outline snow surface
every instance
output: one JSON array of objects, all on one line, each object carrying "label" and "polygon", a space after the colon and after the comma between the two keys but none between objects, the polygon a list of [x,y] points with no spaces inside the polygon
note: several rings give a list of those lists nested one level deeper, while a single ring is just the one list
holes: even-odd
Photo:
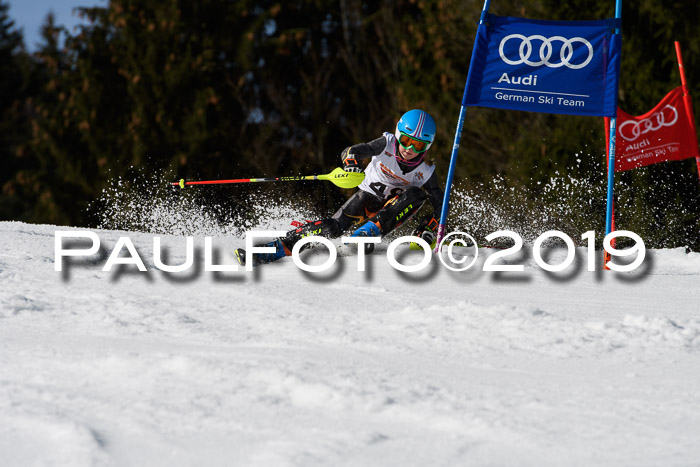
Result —
[{"label": "snow surface", "polygon": [[[451,272],[434,261],[431,270],[412,274],[396,272],[386,260],[386,244],[368,259],[367,272],[357,272],[357,255],[343,257],[326,273],[304,273],[288,258],[252,272],[211,273],[203,271],[203,237],[195,238],[197,268],[187,273],[165,273],[154,268],[152,234],[97,229],[103,253],[84,260],[71,260],[63,272],[54,271],[54,231],[67,228],[0,222],[0,465],[237,466],[447,466],[565,466],[700,466],[700,254],[676,250],[654,250],[636,273],[586,272],[584,250],[577,251],[577,263],[562,273],[547,273],[535,265],[530,251],[515,259],[526,265],[523,273],[485,273],[479,269],[492,250],[482,249],[476,266],[467,272]],[[121,235],[131,238],[149,271],[143,274],[131,265],[103,273],[101,267]],[[169,265],[185,262],[185,237],[161,236]],[[219,263],[232,263],[232,248],[243,245],[242,239],[222,236],[213,239]],[[418,261],[423,253],[405,251],[404,262]],[[551,263],[565,257],[562,251],[552,250]],[[316,252],[306,259],[322,262],[325,255]]]}]

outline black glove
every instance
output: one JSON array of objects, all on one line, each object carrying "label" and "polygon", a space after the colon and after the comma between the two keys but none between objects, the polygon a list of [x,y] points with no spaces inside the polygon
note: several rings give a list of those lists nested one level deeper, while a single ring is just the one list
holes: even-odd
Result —
[{"label": "black glove", "polygon": [[428,244],[432,244],[435,239],[435,235],[438,225],[438,221],[431,215],[426,215],[421,221],[418,226],[416,230],[414,231],[414,235],[423,238]]},{"label": "black glove", "polygon": [[354,155],[349,152],[349,148],[346,148],[341,154],[342,159],[343,163],[343,170],[347,172],[362,172],[362,168],[359,165]]},{"label": "black glove", "polygon": [[431,231],[427,230],[425,230],[418,236],[424,240],[430,245],[432,245],[432,244],[435,239],[435,233]]}]

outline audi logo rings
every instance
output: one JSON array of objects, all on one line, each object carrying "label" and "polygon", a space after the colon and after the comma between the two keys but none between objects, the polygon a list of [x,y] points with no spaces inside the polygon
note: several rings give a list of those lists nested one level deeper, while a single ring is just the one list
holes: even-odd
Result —
[{"label": "audi logo rings", "polygon": [[[545,65],[552,68],[557,68],[565,66],[571,69],[581,69],[590,63],[594,55],[593,47],[586,39],[579,37],[568,39],[562,36],[555,36],[548,38],[541,35],[533,35],[528,37],[521,34],[512,34],[503,38],[499,47],[499,53],[502,60],[509,65],[515,65],[524,64],[534,67]],[[505,44],[512,39],[519,39],[522,41],[519,48],[519,60],[512,60],[505,56],[504,51]],[[588,55],[585,61],[579,64],[572,64],[571,60],[574,54],[574,44],[579,42],[588,48]],[[554,63],[549,61],[553,53],[553,42],[560,41],[562,44],[560,52],[560,62]],[[531,61],[530,59],[533,48],[532,43],[533,40],[541,40],[542,44],[539,49],[539,61]]]},{"label": "audi logo rings", "polygon": [[[619,128],[619,134],[626,140],[630,142],[637,140],[642,135],[651,132],[659,131],[664,126],[669,127],[674,125],[678,120],[679,115],[677,109],[668,103],[661,111],[654,113],[650,117],[640,121],[632,120],[625,121]],[[667,117],[670,117],[667,123]]]}]

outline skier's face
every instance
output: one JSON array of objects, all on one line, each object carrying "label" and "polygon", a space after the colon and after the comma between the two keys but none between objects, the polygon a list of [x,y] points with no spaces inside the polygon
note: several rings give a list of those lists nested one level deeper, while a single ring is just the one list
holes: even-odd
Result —
[{"label": "skier's face", "polygon": [[415,152],[412,148],[404,148],[403,146],[399,145],[399,152],[403,159],[406,160],[411,160],[419,156],[419,153]]}]

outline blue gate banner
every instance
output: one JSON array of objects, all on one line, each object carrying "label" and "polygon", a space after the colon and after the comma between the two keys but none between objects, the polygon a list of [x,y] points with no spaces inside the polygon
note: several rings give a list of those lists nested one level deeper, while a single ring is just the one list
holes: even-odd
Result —
[{"label": "blue gate banner", "polygon": [[488,14],[484,23],[479,26],[462,105],[559,114],[616,117],[621,49],[621,34],[614,31],[621,26],[619,18],[596,21],[548,21],[496,16]]}]

